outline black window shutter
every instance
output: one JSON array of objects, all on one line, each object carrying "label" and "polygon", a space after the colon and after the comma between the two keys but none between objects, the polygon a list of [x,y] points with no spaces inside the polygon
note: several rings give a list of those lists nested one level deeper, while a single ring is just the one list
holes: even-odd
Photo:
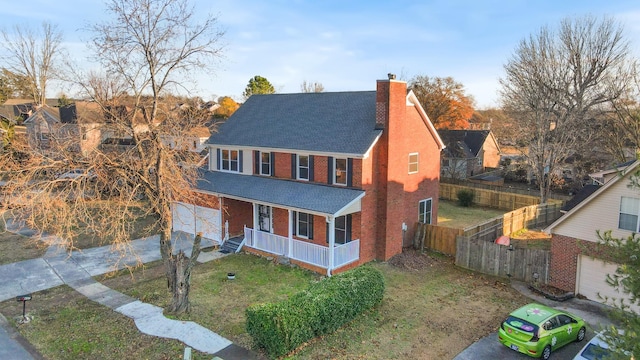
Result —
[{"label": "black window shutter", "polygon": [[353,159],[352,158],[348,158],[347,161],[347,186],[350,187],[352,186],[353,163]]},{"label": "black window shutter", "polygon": [[352,240],[351,234],[352,230],[352,216],[353,215],[349,214],[347,215],[346,216],[346,242],[348,242]]},{"label": "black window shutter", "polygon": [[243,172],[243,152],[244,151],[240,150],[238,152],[238,158],[239,165],[238,163],[239,172]]},{"label": "black window shutter", "polygon": [[219,148],[217,150],[217,154],[216,159],[217,169],[215,170],[221,170],[221,149]]},{"label": "black window shutter", "polygon": [[275,152],[271,152],[270,155],[270,165],[271,169],[270,170],[270,174],[271,176],[275,176]]},{"label": "black window shutter", "polygon": [[309,239],[313,239],[313,220],[314,216],[312,214],[308,214],[308,237]]},{"label": "black window shutter", "polygon": [[313,155],[309,155],[308,159],[309,171],[309,181],[312,182],[314,181],[314,157]]},{"label": "black window shutter", "polygon": [[328,173],[328,178],[327,180],[328,184],[333,184],[334,173],[333,164],[333,157],[328,157],[328,168],[327,175]]},{"label": "black window shutter", "polygon": [[329,230],[330,231],[329,223],[326,223],[326,241],[328,245],[330,238]]},{"label": "black window shutter", "polygon": [[254,150],[254,174],[259,175],[260,173],[260,151]]},{"label": "black window shutter", "polygon": [[297,212],[294,211],[293,214],[293,220],[291,225],[292,227],[292,234],[297,236]]},{"label": "black window shutter", "polygon": [[297,178],[297,174],[296,167],[297,163],[296,154],[291,154],[291,177],[292,179],[296,179]]}]

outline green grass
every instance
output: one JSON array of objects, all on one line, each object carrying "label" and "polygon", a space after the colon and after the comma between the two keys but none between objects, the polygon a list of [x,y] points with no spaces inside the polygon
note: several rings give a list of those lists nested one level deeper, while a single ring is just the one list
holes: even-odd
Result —
[{"label": "green grass", "polygon": [[[479,338],[492,332],[509,311],[527,303],[527,299],[497,278],[480,275],[455,267],[450,259],[411,252],[405,263],[372,263],[385,276],[386,290],[382,305],[363,314],[334,333],[312,340],[288,356],[293,359],[408,359],[451,358]],[[31,323],[16,327],[48,359],[102,358],[143,359],[178,359],[184,347],[178,342],[141,335],[130,319],[88,300],[65,286],[34,294],[34,299],[28,305],[28,312],[35,315]],[[252,255],[238,254],[196,266],[193,273],[190,297],[192,306],[191,313],[176,319],[192,320],[244,347],[251,348],[252,342],[245,329],[245,310],[250,304],[281,301],[305,288],[318,279],[319,275],[302,269],[285,266]],[[169,300],[162,266],[157,262],[130,274],[125,271],[114,277],[97,279],[105,285],[159,306],[165,306]],[[14,317],[21,312],[20,303],[10,300],[0,304],[0,310],[6,317]],[[227,280],[227,272],[236,272],[236,280]],[[208,359],[212,357],[196,352],[196,359]]]},{"label": "green grass", "polygon": [[453,228],[465,228],[505,214],[505,211],[496,209],[471,206],[472,207],[464,207],[458,206],[455,202],[444,200],[439,200],[438,213],[438,220],[437,225]]}]

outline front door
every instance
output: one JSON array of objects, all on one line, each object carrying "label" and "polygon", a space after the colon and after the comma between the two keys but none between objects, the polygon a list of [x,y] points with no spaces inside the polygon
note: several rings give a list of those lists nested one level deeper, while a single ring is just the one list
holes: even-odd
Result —
[{"label": "front door", "polygon": [[271,207],[266,205],[258,205],[258,219],[260,230],[261,231],[267,232],[271,233]]}]

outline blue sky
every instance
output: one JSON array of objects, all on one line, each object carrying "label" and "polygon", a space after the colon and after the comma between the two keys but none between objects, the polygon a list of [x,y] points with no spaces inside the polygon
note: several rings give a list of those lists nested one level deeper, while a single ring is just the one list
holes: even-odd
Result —
[{"label": "blue sky", "polygon": [[[194,4],[198,12],[217,14],[220,27],[226,31],[224,56],[214,72],[198,75],[197,94],[208,100],[227,95],[240,100],[249,79],[255,75],[266,77],[279,92],[299,92],[302,81],[321,82],[327,91],[373,90],[377,79],[386,78],[386,73],[395,73],[400,79],[407,80],[416,75],[449,76],[463,84],[468,94],[474,96],[478,109],[499,105],[498,80],[503,74],[503,65],[511,56],[519,41],[547,25],[554,26],[566,16],[601,15],[612,16],[623,24],[633,52],[637,57],[640,53],[640,4],[637,0],[607,1],[583,0],[579,1],[539,0],[468,1],[370,0],[365,1],[333,0],[195,0]],[[17,23],[38,25],[44,20],[58,25],[64,34],[65,44],[72,58],[82,62],[89,54],[83,44],[90,36],[81,30],[86,24],[98,21],[104,16],[102,0],[0,0],[1,27]],[[51,96],[57,95],[58,88],[53,88]]]}]

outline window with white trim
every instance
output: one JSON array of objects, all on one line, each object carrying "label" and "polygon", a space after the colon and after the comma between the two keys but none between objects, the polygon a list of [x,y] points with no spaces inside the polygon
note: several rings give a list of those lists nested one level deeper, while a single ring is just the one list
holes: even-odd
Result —
[{"label": "window with white trim", "polygon": [[431,224],[432,216],[432,199],[430,198],[431,199],[427,199],[419,201],[419,222],[422,223],[427,224]]},{"label": "window with white trim", "polygon": [[295,216],[296,216],[295,231],[296,236],[303,238],[312,239],[313,235],[313,215],[307,213],[297,212],[296,211]]},{"label": "window with white trim", "polygon": [[221,149],[221,170],[239,172],[239,150],[235,150]]},{"label": "window with white trim", "polygon": [[639,222],[640,206],[640,199],[636,198],[626,197],[621,197],[618,229],[622,229],[637,232],[640,230]]},{"label": "window with white trim", "polygon": [[271,172],[271,153],[267,152],[260,152],[260,175],[268,175],[268,176],[272,175]]},{"label": "window with white trim", "polygon": [[418,167],[419,163],[419,160],[418,153],[410,153],[409,156],[408,173],[410,174],[417,173],[419,169]]},{"label": "window with white trim", "polygon": [[335,218],[334,228],[335,240],[335,244],[344,244],[350,241],[350,237],[347,220],[347,216],[341,216]]},{"label": "window with white trim", "polygon": [[346,158],[336,158],[334,161],[334,184],[341,185],[347,185],[348,162]]},{"label": "window with white trim", "polygon": [[309,161],[309,156],[305,155],[297,155],[297,170],[296,172],[298,181],[299,180],[306,180],[308,181],[310,177],[309,174],[310,171],[309,166],[310,166]]}]

